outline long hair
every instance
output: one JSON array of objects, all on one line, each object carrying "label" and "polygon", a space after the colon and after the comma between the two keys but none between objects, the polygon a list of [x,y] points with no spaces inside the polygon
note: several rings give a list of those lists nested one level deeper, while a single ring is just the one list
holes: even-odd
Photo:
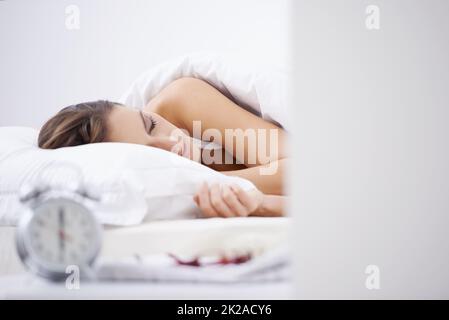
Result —
[{"label": "long hair", "polygon": [[103,100],[99,100],[92,102],[87,102],[69,106],[64,108],[46,122],[41,129],[38,138],[38,144],[40,148],[47,149],[55,149],[63,147],[75,146],[92,143],[96,143],[104,141],[107,133],[107,117],[115,105],[121,104]]}]

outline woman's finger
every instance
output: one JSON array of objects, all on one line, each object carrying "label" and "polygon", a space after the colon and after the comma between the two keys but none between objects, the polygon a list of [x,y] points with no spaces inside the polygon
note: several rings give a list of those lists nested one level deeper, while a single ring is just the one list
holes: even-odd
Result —
[{"label": "woman's finger", "polygon": [[199,198],[198,194],[195,194],[193,197],[194,202],[198,205],[199,205]]},{"label": "woman's finger", "polygon": [[247,210],[249,210],[249,213],[251,213],[257,209],[260,201],[253,196],[252,196],[238,185],[234,184],[233,183],[230,187],[237,196],[240,202],[244,205]]},{"label": "woman's finger", "polygon": [[222,216],[225,217],[230,217],[234,216],[234,215],[231,210],[224,201],[222,197],[221,190],[221,186],[218,184],[214,184],[209,188],[210,194],[210,201],[212,206],[215,210],[217,212]]},{"label": "woman's finger", "polygon": [[241,216],[241,217],[248,216],[249,212],[249,210],[244,207],[237,197],[237,195],[233,192],[229,186],[223,184],[222,189],[222,197],[224,201],[234,214],[234,215]]},{"label": "woman's finger", "polygon": [[204,217],[215,217],[219,216],[218,214],[212,206],[210,201],[209,188],[207,184],[208,183],[203,183],[200,188],[198,194],[199,206],[201,210],[203,213]]}]

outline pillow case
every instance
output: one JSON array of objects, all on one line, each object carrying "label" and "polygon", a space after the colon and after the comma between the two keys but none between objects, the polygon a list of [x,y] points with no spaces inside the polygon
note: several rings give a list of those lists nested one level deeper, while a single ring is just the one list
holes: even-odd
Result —
[{"label": "pillow case", "polygon": [[[38,130],[22,127],[0,127],[0,225],[17,225],[22,206],[18,199],[18,193],[24,184],[37,185],[41,183],[73,183],[81,178],[85,189],[89,192],[102,196],[96,214],[101,223],[113,225],[134,225],[146,220],[193,218],[200,213],[192,198],[193,195],[203,181],[226,183],[238,183],[245,191],[255,188],[252,183],[242,178],[226,176],[200,164],[164,150],[141,145],[121,143],[101,143],[49,150],[44,150],[37,147]],[[79,172],[71,170],[71,166],[78,168]]]}]

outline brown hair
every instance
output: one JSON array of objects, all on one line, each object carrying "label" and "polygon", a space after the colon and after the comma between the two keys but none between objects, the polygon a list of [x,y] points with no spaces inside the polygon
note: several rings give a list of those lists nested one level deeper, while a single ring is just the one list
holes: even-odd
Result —
[{"label": "brown hair", "polygon": [[121,105],[121,104],[103,100],[91,102],[87,102],[69,106],[64,108],[46,122],[40,131],[38,139],[38,144],[40,148],[47,149],[55,149],[65,147],[101,142],[105,139],[107,131],[107,116],[115,105]]}]

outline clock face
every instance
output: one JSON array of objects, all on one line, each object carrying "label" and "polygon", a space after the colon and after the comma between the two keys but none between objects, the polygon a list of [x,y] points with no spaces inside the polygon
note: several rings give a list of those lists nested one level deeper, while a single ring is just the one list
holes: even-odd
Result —
[{"label": "clock face", "polygon": [[34,209],[34,213],[26,228],[25,243],[31,259],[36,260],[42,266],[48,269],[63,271],[69,265],[83,266],[89,264],[96,254],[99,248],[100,237],[98,225],[92,214],[83,206],[73,201],[66,199],[60,198],[46,201]]}]

